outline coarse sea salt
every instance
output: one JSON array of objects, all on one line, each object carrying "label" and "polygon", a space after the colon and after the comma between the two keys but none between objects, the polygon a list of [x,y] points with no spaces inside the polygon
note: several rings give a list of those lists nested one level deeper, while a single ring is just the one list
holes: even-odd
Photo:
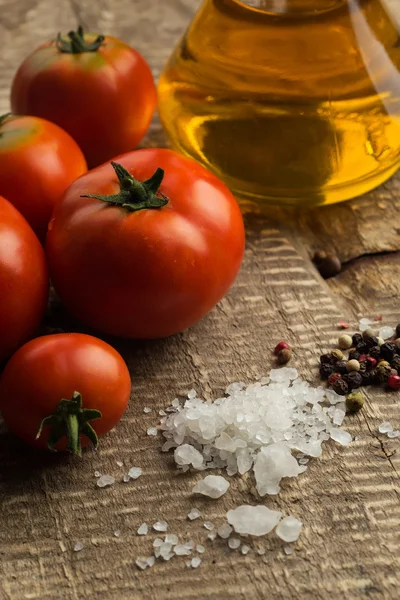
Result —
[{"label": "coarse sea salt", "polygon": [[[227,388],[227,397],[219,398],[213,402],[207,402],[192,393],[182,406],[175,398],[166,416],[161,419],[161,429],[166,440],[162,450],[174,449],[174,458],[179,470],[184,472],[191,468],[198,470],[224,468],[229,476],[254,471],[256,487],[261,496],[279,493],[282,478],[298,476],[307,469],[306,463],[300,464],[297,459],[300,452],[303,457],[318,457],[322,454],[322,443],[330,438],[345,446],[351,441],[350,433],[339,429],[345,415],[343,397],[322,387],[313,387],[299,377],[296,369],[284,367],[271,371],[269,376],[247,386],[242,382],[231,383]],[[210,486],[208,476],[196,484],[192,491],[216,498],[223,494],[223,486],[228,486],[221,477]]]},{"label": "coarse sea salt", "polygon": [[234,528],[235,532],[244,535],[263,536],[270,532],[278,523],[281,518],[282,514],[281,512],[272,510],[263,505],[254,506],[248,505],[242,505],[227,512],[227,519],[229,524]]},{"label": "coarse sea salt", "polygon": [[131,467],[128,473],[129,478],[134,479],[135,479],[139,478],[142,474],[142,469],[139,467]]},{"label": "coarse sea salt", "polygon": [[200,511],[196,508],[192,508],[188,514],[188,519],[192,521],[201,517],[201,515]]},{"label": "coarse sea salt", "polygon": [[204,495],[215,499],[219,498],[226,493],[230,485],[228,481],[221,476],[209,475],[204,478],[205,479],[199,481],[193,488],[193,493],[198,494]]},{"label": "coarse sea salt", "polygon": [[100,486],[100,488],[113,485],[115,482],[115,478],[109,475],[103,475],[98,478],[96,483],[99,488]]},{"label": "coarse sea salt", "polygon": [[279,523],[276,529],[276,533],[283,541],[288,542],[293,542],[297,540],[300,534],[302,527],[302,522],[292,516],[289,516],[282,519]]}]

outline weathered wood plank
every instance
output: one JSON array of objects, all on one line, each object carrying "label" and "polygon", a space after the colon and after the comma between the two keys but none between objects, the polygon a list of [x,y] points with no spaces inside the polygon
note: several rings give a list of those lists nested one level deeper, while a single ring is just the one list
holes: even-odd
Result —
[{"label": "weathered wood plank", "polygon": [[[290,339],[296,349],[293,362],[308,379],[315,377],[316,356],[336,341],[338,319],[345,318],[355,325],[359,316],[381,314],[389,324],[399,321],[400,264],[398,254],[355,260],[336,278],[324,283],[308,259],[310,251],[322,245],[337,250],[344,261],[366,254],[399,249],[399,177],[364,199],[291,216],[276,210],[246,215],[247,244],[244,265],[234,289],[206,319],[186,333],[160,342],[115,342],[128,362],[134,381],[131,404],[121,424],[105,439],[99,452],[87,452],[82,461],[67,457],[42,456],[27,449],[2,429],[0,437],[0,598],[78,599],[83,598],[128,599],[255,598],[397,598],[399,582],[399,443],[377,434],[378,424],[385,418],[400,426],[395,394],[368,392],[365,411],[347,421],[347,429],[359,439],[344,449],[328,443],[322,458],[311,462],[308,471],[296,481],[285,481],[281,496],[266,499],[267,504],[297,516],[306,523],[294,555],[287,557],[273,535],[262,541],[266,549],[265,561],[253,551],[246,557],[228,550],[221,540],[207,546],[202,566],[196,571],[185,568],[183,560],[174,560],[142,573],[133,566],[136,557],[150,553],[153,536],[138,537],[135,530],[144,521],[168,520],[171,531],[203,542],[207,532],[199,521],[189,524],[185,516],[192,506],[198,506],[205,518],[220,524],[225,511],[242,502],[253,502],[251,478],[233,479],[231,491],[217,503],[190,497],[196,475],[176,477],[171,458],[159,453],[160,440],[146,436],[146,428],[157,423],[157,410],[168,405],[175,395],[184,393],[194,386],[208,397],[219,395],[230,380],[251,380],[269,370],[271,345],[282,338]],[[3,49],[0,59],[0,112],[7,109],[9,82],[18,63],[40,40],[52,37],[58,29],[70,29],[78,19],[86,26],[119,35],[144,52],[156,74],[199,4],[198,0],[135,0],[101,1],[0,0],[0,33]],[[113,488],[97,489],[93,471],[112,474],[120,480],[125,470],[118,467],[115,460],[143,467],[144,474],[136,483],[117,483]],[[146,144],[166,143],[156,120]],[[77,554],[71,549],[80,540],[85,548]],[[142,412],[147,404],[155,409],[149,416]]]}]

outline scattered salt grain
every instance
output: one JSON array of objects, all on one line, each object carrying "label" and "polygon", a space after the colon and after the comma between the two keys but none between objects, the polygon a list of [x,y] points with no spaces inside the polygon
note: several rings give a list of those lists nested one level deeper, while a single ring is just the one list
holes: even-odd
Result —
[{"label": "scattered salt grain", "polygon": [[165,542],[171,544],[171,545],[175,545],[178,544],[178,536],[177,536],[174,534],[167,534],[165,537]]},{"label": "scattered salt grain", "polygon": [[244,555],[247,555],[250,551],[251,550],[250,546],[246,545],[242,545],[241,549],[241,553]]},{"label": "scattered salt grain", "polygon": [[153,524],[153,528],[155,531],[162,532],[166,532],[168,528],[168,525],[166,521],[159,521]]},{"label": "scattered salt grain", "polygon": [[304,465],[308,464],[309,460],[308,458],[300,458],[299,460],[299,464]]},{"label": "scattered salt grain", "polygon": [[123,477],[123,482],[127,483],[128,482],[130,481],[130,476],[127,474],[126,473]]},{"label": "scattered salt grain", "polygon": [[194,549],[195,545],[193,541],[192,540],[188,540],[190,541],[184,543],[184,545],[187,549],[192,550]]},{"label": "scattered salt grain", "polygon": [[386,340],[393,337],[395,332],[394,328],[389,326],[385,326],[379,329],[379,337],[380,337],[384,340]]},{"label": "scattered salt grain", "polygon": [[146,562],[147,560],[147,565],[148,567],[152,567],[155,563],[155,557],[153,556],[149,556],[148,558],[147,556]]},{"label": "scattered salt grain", "polygon": [[144,407],[143,412],[147,414],[152,412],[152,409],[149,407]]},{"label": "scattered salt grain", "polygon": [[128,475],[131,479],[135,479],[139,478],[142,474],[142,469],[138,467],[131,467],[129,471],[128,470]]},{"label": "scattered salt grain", "polygon": [[116,530],[115,532],[114,530],[114,536],[118,538],[120,537],[121,533],[121,531],[120,530]]},{"label": "scattered salt grain", "polygon": [[198,557],[193,557],[191,561],[191,567],[193,568],[197,568],[199,567],[201,563],[201,559]]},{"label": "scattered salt grain", "polygon": [[265,555],[265,551],[266,552],[264,547],[260,546],[259,548],[258,546],[257,553],[259,555]]},{"label": "scattered salt grain", "polygon": [[280,539],[286,542],[293,542],[297,540],[300,534],[303,523],[291,515],[282,519],[278,525],[276,529],[276,533]]},{"label": "scattered salt grain", "polygon": [[150,436],[157,436],[158,431],[156,427],[151,427],[147,429],[147,435]]},{"label": "scattered salt grain", "polygon": [[199,544],[197,544],[196,549],[197,552],[201,554],[205,552],[205,547],[203,545]]},{"label": "scattered salt grain", "polygon": [[[233,529],[229,524],[225,524],[218,528],[217,532],[218,536],[224,539],[230,538],[229,537],[231,533],[232,533]],[[210,533],[208,537],[210,537],[211,534]]]},{"label": "scattered salt grain", "polygon": [[138,535],[147,535],[148,531],[148,526],[146,522],[145,522],[141,524],[137,531]]},{"label": "scattered salt grain", "polygon": [[277,525],[281,517],[282,513],[278,511],[271,510],[262,505],[255,506],[245,505],[241,505],[235,509],[227,511],[227,517],[228,523],[235,529],[236,533],[260,536],[267,534]]},{"label": "scattered salt grain", "polygon": [[184,444],[175,449],[174,456],[176,464],[181,466],[186,465],[191,465],[195,468],[201,467],[203,463],[203,455],[190,444]]},{"label": "scattered salt grain", "polygon": [[116,461],[117,466],[121,467],[123,466],[123,462],[119,460]]},{"label": "scattered salt grain", "polygon": [[279,483],[283,477],[293,477],[299,475],[300,469],[298,462],[292,455],[290,449],[282,441],[262,448],[257,456],[254,467],[257,490],[262,497],[266,494],[278,494],[280,490]]},{"label": "scattered salt grain", "polygon": [[115,478],[109,475],[103,475],[96,482],[98,487],[102,488],[104,487],[113,485],[115,482]]},{"label": "scattered salt grain", "polygon": [[361,318],[359,322],[359,326],[360,332],[362,332],[369,328],[370,326],[374,324],[374,321],[368,318]]},{"label": "scattered salt grain", "polygon": [[165,416],[168,414],[162,409],[160,409],[158,414],[161,416]]},{"label": "scattered salt grain", "polygon": [[209,497],[215,499],[219,498],[226,493],[230,485],[228,481],[221,476],[208,475],[202,480],[197,483],[193,488],[193,493],[201,494]]},{"label": "scattered salt grain", "polygon": [[94,474],[95,477],[97,478],[101,477],[101,473],[99,471],[95,471]]},{"label": "scattered salt grain", "polygon": [[335,428],[331,428],[330,431],[330,437],[335,441],[340,444],[344,446],[348,445],[352,440],[352,439],[351,435],[347,432],[340,429]]},{"label": "scattered salt grain", "polygon": [[192,389],[188,392],[187,397],[190,399],[192,399],[196,398],[197,394],[195,390],[193,389]]},{"label": "scattered salt grain", "polygon": [[213,533],[209,533],[207,537],[209,540],[214,541],[216,539],[217,535],[215,532],[211,532]]},{"label": "scattered salt grain", "polygon": [[240,539],[231,537],[228,541],[228,545],[230,549],[237,549],[240,547],[241,543]]},{"label": "scattered salt grain", "polygon": [[153,547],[157,548],[163,545],[164,544],[164,540],[161,538],[157,537],[153,542]]},{"label": "scattered salt grain", "polygon": [[203,525],[207,530],[212,531],[214,529],[214,525],[213,523],[209,521],[205,521]]},{"label": "scattered salt grain", "polygon": [[283,549],[286,555],[290,555],[293,554],[293,548],[292,548],[289,546],[285,546]]},{"label": "scattered salt grain", "polygon": [[400,437],[400,430],[395,430],[387,433],[387,437],[390,438],[396,438]]},{"label": "scattered salt grain", "polygon": [[188,519],[192,521],[201,517],[201,515],[200,511],[196,508],[192,508],[188,514]]},{"label": "scattered salt grain", "polygon": [[179,545],[175,545],[174,550],[173,548],[175,554],[178,556],[182,556],[189,555],[191,554],[191,550],[187,548],[182,544],[177,544]]},{"label": "scattered salt grain", "polygon": [[388,433],[393,431],[393,427],[391,423],[389,422],[384,422],[380,424],[378,429],[380,433],[384,433],[382,434]]},{"label": "scattered salt grain", "polygon": [[136,559],[135,563],[137,566],[139,568],[143,570],[147,568],[148,566],[147,558],[143,557],[139,557],[141,558]]},{"label": "scattered salt grain", "polygon": [[77,542],[74,547],[74,551],[77,552],[81,551],[84,547],[82,543],[81,542]]}]

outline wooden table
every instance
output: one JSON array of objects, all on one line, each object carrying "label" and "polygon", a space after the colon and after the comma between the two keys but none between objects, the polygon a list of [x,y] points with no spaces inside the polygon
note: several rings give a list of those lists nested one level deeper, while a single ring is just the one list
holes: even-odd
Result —
[{"label": "wooden table", "polygon": [[[309,380],[315,379],[316,357],[336,341],[338,320],[345,319],[356,327],[359,317],[381,315],[385,324],[400,322],[400,176],[366,197],[331,207],[315,209],[290,219],[275,213],[246,215],[247,247],[242,271],[232,291],[207,318],[187,332],[161,342],[117,343],[133,375],[132,401],[122,422],[103,442],[99,452],[87,451],[83,459],[37,455],[1,429],[0,444],[0,600],[45,599],[221,599],[314,598],[318,599],[398,598],[400,581],[399,504],[400,441],[378,434],[378,425],[385,419],[400,427],[399,396],[375,390],[368,391],[365,410],[345,421],[346,428],[358,439],[346,447],[326,443],[322,458],[311,461],[307,472],[296,480],[286,479],[280,496],[264,498],[268,506],[299,517],[305,524],[294,554],[286,557],[275,535],[260,540],[267,550],[263,558],[253,550],[246,556],[228,549],[225,541],[207,542],[202,565],[196,570],[187,568],[181,558],[161,563],[142,573],[134,565],[136,557],[150,554],[154,536],[139,537],[135,531],[143,521],[167,520],[170,531],[201,541],[207,534],[200,520],[189,523],[186,516],[192,506],[200,508],[204,518],[220,524],[226,510],[242,503],[256,503],[250,477],[232,478],[231,491],[218,501],[197,500],[189,495],[197,475],[176,476],[171,457],[160,453],[160,439],[145,435],[148,427],[157,424],[157,411],[194,386],[208,397],[217,397],[231,380],[252,380],[270,369],[272,344],[282,339],[291,340],[295,349],[294,363]],[[8,109],[9,84],[16,66],[38,43],[79,22],[93,29],[118,35],[144,53],[157,76],[171,48],[199,5],[199,0],[98,0],[0,0],[0,114]],[[336,251],[344,262],[343,273],[327,281],[322,280],[309,258],[317,247]],[[95,470],[115,476],[118,481],[112,488],[96,488]],[[132,465],[141,466],[145,474],[136,482],[120,483],[123,473]],[[156,119],[145,143],[155,145],[166,142]],[[84,543],[82,552],[72,551],[77,541]],[[143,414],[143,406],[153,406],[152,414]],[[124,461],[124,469],[117,466],[117,460]]]}]

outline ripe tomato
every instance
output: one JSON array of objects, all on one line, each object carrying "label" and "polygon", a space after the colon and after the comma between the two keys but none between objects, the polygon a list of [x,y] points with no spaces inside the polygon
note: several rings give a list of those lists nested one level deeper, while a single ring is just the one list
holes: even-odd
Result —
[{"label": "ripe tomato", "polygon": [[45,253],[39,241],[26,221],[18,211],[6,200],[0,196],[0,362],[9,356],[34,333],[44,314],[48,297],[48,274]]},{"label": "ripe tomato", "polygon": [[116,38],[84,34],[80,27],[77,32],[71,32],[66,36],[58,36],[57,40],[43,44],[24,61],[17,72],[12,85],[11,102],[13,111],[23,114],[31,114],[45,118],[59,125],[73,136],[84,153],[91,168],[119,154],[134,149],[143,137],[151,121],[156,105],[156,89],[150,68],[142,56],[135,50]]},{"label": "ripe tomato", "polygon": [[0,194],[7,198],[24,216],[40,239],[44,242],[48,224],[54,207],[70,184],[87,170],[85,158],[74,140],[64,131],[54,124],[39,118],[27,116],[4,115],[0,120]]},{"label": "ripe tomato", "polygon": [[102,436],[114,427],[125,411],[130,396],[131,380],[127,366],[118,352],[105,342],[89,335],[71,333],[50,335],[37,338],[27,343],[16,352],[7,364],[0,381],[0,410],[9,429],[26,442],[34,446],[59,450],[67,450],[79,455],[82,447],[92,443],[97,446],[97,437]]},{"label": "ripe tomato", "polygon": [[202,318],[227,292],[238,273],[244,251],[244,227],[239,207],[231,193],[222,182],[198,163],[167,149],[144,149],[120,156],[117,163],[105,164],[89,172],[72,185],[56,208],[49,226],[47,241],[47,252],[53,283],[63,302],[82,321],[101,331],[128,338],[155,338],[167,336],[183,330]]}]

